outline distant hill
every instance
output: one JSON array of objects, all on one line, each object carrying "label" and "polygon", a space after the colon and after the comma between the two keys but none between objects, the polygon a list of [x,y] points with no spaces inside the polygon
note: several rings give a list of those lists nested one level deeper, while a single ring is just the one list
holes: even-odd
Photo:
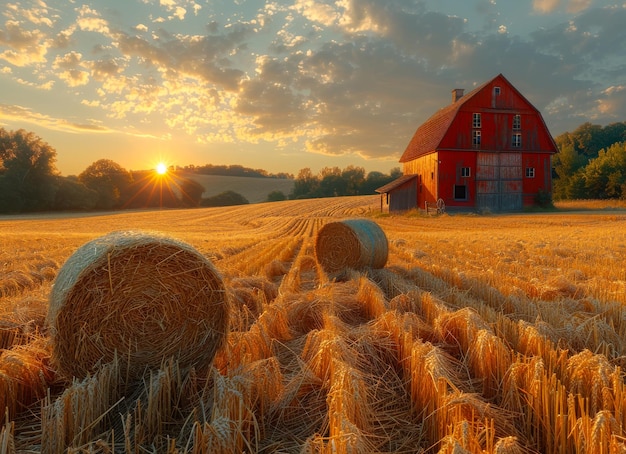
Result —
[{"label": "distant hill", "polygon": [[233,191],[242,195],[251,203],[258,203],[266,201],[268,194],[274,191],[282,191],[287,197],[292,190],[294,185],[294,180],[290,179],[266,178],[228,176],[216,175],[205,175],[193,173],[177,173],[178,176],[193,180],[204,186],[205,191],[202,195],[203,198],[214,196],[227,191]]}]

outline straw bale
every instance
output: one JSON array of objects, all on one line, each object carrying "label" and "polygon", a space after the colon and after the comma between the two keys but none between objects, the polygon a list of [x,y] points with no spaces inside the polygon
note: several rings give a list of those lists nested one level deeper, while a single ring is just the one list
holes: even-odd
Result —
[{"label": "straw bale", "polygon": [[388,243],[385,233],[376,222],[365,219],[350,219],[342,221],[327,223],[318,232],[315,243],[315,254],[317,260],[325,272],[331,276],[339,275],[349,269],[359,270],[383,268],[387,262],[388,254]]},{"label": "straw bale", "polygon": [[98,369],[99,365],[111,361],[117,352],[124,357],[125,372],[129,378],[137,378],[147,369],[159,368],[164,359],[173,358],[183,367],[208,365],[222,344],[228,329],[229,305],[221,276],[210,261],[189,245],[161,234],[135,231],[114,232],[86,243],[75,252],[60,269],[50,294],[50,302],[47,319],[53,346],[52,362],[60,374],[82,378]]}]

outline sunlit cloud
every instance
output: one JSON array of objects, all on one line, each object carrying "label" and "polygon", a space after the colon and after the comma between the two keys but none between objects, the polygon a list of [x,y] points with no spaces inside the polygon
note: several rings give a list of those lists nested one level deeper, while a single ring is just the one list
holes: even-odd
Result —
[{"label": "sunlit cloud", "polygon": [[82,5],[77,10],[78,14],[77,25],[81,30],[94,32],[103,34],[104,35],[109,35],[110,31],[107,21],[101,17],[100,13],[86,5]]},{"label": "sunlit cloud", "polygon": [[26,107],[14,105],[0,104],[0,117],[6,120],[17,120],[54,130],[74,133],[87,131],[92,132],[111,132],[109,129],[96,123],[80,123],[70,122],[64,119],[57,118],[36,112]]},{"label": "sunlit cloud", "polygon": [[532,4],[533,6],[533,10],[539,13],[543,14],[547,14],[552,12],[557,9],[560,4],[560,0],[533,0]]},{"label": "sunlit cloud", "polygon": [[46,35],[38,30],[25,30],[20,23],[12,20],[5,22],[4,29],[0,29],[0,45],[9,48],[0,53],[0,59],[4,60],[16,66],[25,66],[46,61],[46,55],[50,44],[46,38]]}]

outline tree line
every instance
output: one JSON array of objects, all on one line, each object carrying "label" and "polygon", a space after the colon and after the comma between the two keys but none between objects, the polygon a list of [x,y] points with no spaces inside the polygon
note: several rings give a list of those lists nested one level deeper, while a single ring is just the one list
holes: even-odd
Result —
[{"label": "tree line", "polygon": [[[131,208],[221,206],[244,204],[248,203],[244,196],[230,190],[210,197],[203,197],[204,187],[193,179],[183,176],[191,173],[272,178],[294,177],[288,174],[271,174],[259,169],[249,169],[242,166],[216,166],[212,165],[171,168],[167,175],[161,176],[150,170],[129,171],[110,159],[101,159],[94,162],[78,175],[62,176],[56,167],[56,150],[32,132],[22,130],[10,131],[0,128],[0,213],[10,213],[44,211],[72,211],[107,210]],[[376,171],[365,175],[365,170],[359,167],[350,166],[343,170],[336,168],[325,168],[318,175],[314,175],[309,168],[301,170],[294,182],[294,189],[288,196],[276,190],[268,194],[267,201],[276,201],[288,198],[302,198],[365,194],[373,194],[375,189],[396,178],[401,173],[398,168],[389,176]]]},{"label": "tree line", "polygon": [[[241,194],[230,191],[211,197],[203,198],[204,187],[194,180],[180,176],[175,171],[171,176],[159,177],[152,171],[129,171],[111,160],[102,159],[93,163],[77,176],[61,176],[56,167],[56,150],[33,133],[24,130],[10,131],[0,128],[0,213],[66,210],[104,210],[129,208],[219,206],[249,203]],[[553,199],[626,199],[626,122],[613,123],[603,127],[586,122],[571,132],[563,133],[554,139],[560,152],[553,156]],[[349,166],[344,169],[327,166],[315,175],[310,168],[301,169],[295,178],[292,190],[288,195],[276,190],[268,195],[268,201],[295,199],[374,194],[376,189],[402,175],[401,170],[395,167],[389,174],[373,171],[368,173],[361,167]],[[217,166],[208,164],[203,166],[189,166],[176,168],[184,173],[210,174],[274,178],[294,177],[288,174],[271,174],[259,169],[249,169],[242,166]]]},{"label": "tree line", "polygon": [[372,171],[366,174],[364,168],[357,166],[349,166],[342,170],[338,167],[324,167],[318,174],[314,174],[309,167],[300,170],[295,180],[293,190],[289,195],[290,199],[320,198],[327,197],[375,194],[376,189],[392,181],[402,175],[400,168],[393,168],[389,175],[376,171]]},{"label": "tree line", "polygon": [[613,123],[603,127],[586,122],[582,124],[572,132],[563,133],[554,139],[560,152],[553,157],[554,174],[553,187],[553,200],[582,199],[626,199],[626,122]]}]

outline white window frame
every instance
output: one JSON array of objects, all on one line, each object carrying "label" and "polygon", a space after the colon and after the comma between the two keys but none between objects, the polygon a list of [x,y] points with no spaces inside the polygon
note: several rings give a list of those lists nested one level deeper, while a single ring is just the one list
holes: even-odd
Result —
[{"label": "white window frame", "polygon": [[516,114],[515,116],[514,114],[512,125],[513,130],[521,130],[521,116],[520,114]]},{"label": "white window frame", "polygon": [[481,128],[481,113],[473,113],[473,119],[472,124],[473,128]]},{"label": "white window frame", "polygon": [[471,177],[471,168],[469,167],[461,167],[461,177]]},{"label": "white window frame", "polygon": [[526,167],[525,172],[526,177],[529,178],[535,178],[535,168],[533,167]]},{"label": "white window frame", "polygon": [[494,88],[494,92],[495,96],[499,96],[501,93],[501,88],[499,86],[495,86]]},{"label": "white window frame", "polygon": [[522,138],[521,133],[514,133],[512,137],[512,147],[515,148],[521,148],[522,144]]},{"label": "white window frame", "polygon": [[479,147],[481,143],[481,131],[479,130],[473,130],[472,133],[472,143],[474,147]]}]

